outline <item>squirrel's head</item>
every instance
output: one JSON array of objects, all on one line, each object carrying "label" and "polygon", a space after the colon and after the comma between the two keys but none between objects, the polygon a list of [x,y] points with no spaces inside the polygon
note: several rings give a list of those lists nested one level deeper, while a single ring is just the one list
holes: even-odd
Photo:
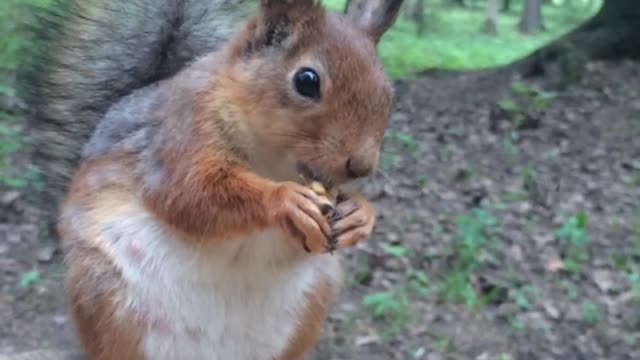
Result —
[{"label": "squirrel's head", "polygon": [[290,178],[297,172],[332,186],[370,175],[376,169],[384,133],[392,107],[393,88],[376,54],[376,45],[381,37],[394,21],[402,0],[354,0],[346,16],[327,12],[314,0],[262,0],[260,12],[229,45],[222,71],[216,72],[219,106],[225,109],[227,117],[239,122],[250,146],[254,164],[266,170],[261,172],[277,178]]}]

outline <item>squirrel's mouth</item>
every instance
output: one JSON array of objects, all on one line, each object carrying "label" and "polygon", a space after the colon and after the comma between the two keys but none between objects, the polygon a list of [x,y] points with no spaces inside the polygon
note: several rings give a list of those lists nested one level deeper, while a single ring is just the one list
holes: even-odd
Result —
[{"label": "squirrel's mouth", "polygon": [[329,176],[324,173],[313,168],[306,164],[299,162],[297,168],[300,175],[305,181],[310,182],[316,181],[321,183],[327,190],[333,189],[336,185],[336,181]]}]

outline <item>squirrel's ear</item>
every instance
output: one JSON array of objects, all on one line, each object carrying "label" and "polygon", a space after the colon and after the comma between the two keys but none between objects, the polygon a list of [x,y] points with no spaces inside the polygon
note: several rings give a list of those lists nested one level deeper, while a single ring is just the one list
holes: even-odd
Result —
[{"label": "squirrel's ear", "polygon": [[347,15],[352,21],[363,29],[377,43],[385,32],[393,25],[401,7],[403,0],[351,0],[347,10]]},{"label": "squirrel's ear", "polygon": [[324,13],[317,0],[260,0],[261,9],[258,24],[258,36],[262,38],[257,40],[266,46],[277,45],[281,43],[289,36],[292,29],[296,24],[308,20],[310,17],[319,16]]}]

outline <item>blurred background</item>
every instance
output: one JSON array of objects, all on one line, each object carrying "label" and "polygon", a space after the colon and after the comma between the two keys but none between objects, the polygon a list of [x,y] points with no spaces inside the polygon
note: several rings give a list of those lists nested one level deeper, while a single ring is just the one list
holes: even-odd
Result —
[{"label": "blurred background", "polygon": [[[399,21],[378,46],[380,55],[397,88],[397,104],[390,123],[378,174],[363,186],[379,211],[374,239],[345,253],[345,288],[333,309],[314,359],[427,359],[530,360],[539,359],[640,359],[640,67],[640,7],[635,0],[406,0]],[[1,0],[0,13],[0,355],[35,349],[71,349],[75,346],[60,284],[65,270],[55,237],[39,207],[30,200],[46,190],[37,167],[29,162],[30,138],[24,131],[27,104],[20,98],[16,74],[40,38],[23,26],[37,9],[53,6],[50,0]],[[345,1],[327,0],[325,4],[335,11],[344,11]]]}]

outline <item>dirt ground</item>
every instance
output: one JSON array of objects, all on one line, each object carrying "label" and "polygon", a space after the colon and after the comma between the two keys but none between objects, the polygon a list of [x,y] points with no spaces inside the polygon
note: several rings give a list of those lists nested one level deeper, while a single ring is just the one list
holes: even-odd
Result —
[{"label": "dirt ground", "polygon": [[[339,301],[335,303],[314,360],[453,359],[505,360],[510,359],[617,360],[640,359],[640,128],[640,63],[589,63],[582,82],[557,93],[532,92],[535,84],[518,85],[473,74],[446,75],[426,74],[398,85],[398,108],[392,117],[380,174],[363,185],[378,209],[378,222],[373,240],[345,252],[346,284]],[[24,193],[9,191],[0,194],[0,354],[43,348],[74,349],[75,342],[66,312],[61,282],[65,270],[53,236],[48,235],[37,210],[24,202]]]}]

